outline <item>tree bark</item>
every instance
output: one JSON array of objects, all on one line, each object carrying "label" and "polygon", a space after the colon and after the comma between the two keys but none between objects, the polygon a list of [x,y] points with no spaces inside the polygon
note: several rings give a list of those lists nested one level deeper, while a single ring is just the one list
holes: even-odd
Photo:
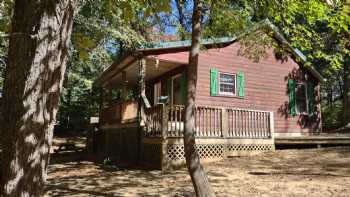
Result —
[{"label": "tree bark", "polygon": [[[178,11],[179,16],[178,19],[180,24],[184,30],[186,30],[185,17],[183,10],[183,6],[184,2],[183,0],[175,0],[177,9]],[[181,40],[185,40],[186,38],[185,34],[182,31],[180,34],[180,38]]]},{"label": "tree bark", "polygon": [[74,6],[71,0],[16,0],[12,26],[6,72],[2,110],[4,115],[1,124],[1,133],[3,153],[2,158],[2,165],[1,190],[2,196],[38,196],[42,195],[45,181],[50,149],[60,92],[67,62],[74,11]]},{"label": "tree bark", "polygon": [[195,148],[194,118],[195,102],[196,90],[197,78],[198,58],[200,50],[201,31],[201,21],[200,23],[201,16],[202,4],[200,0],[194,0],[193,12],[192,21],[192,40],[190,52],[189,56],[188,77],[187,100],[185,111],[185,117],[184,140],[185,154],[187,167],[197,196],[215,196],[215,195],[211,187],[206,174],[200,162],[199,156]]},{"label": "tree bark", "polygon": [[350,104],[350,100],[349,96],[350,92],[350,68],[349,63],[347,60],[344,65],[343,80],[342,105],[342,124],[346,126],[346,125],[350,123],[350,108],[349,110]]}]

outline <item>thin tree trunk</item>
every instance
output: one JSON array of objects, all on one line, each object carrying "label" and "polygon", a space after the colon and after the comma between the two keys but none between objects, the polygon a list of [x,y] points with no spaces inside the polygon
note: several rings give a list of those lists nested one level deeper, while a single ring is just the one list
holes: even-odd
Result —
[{"label": "thin tree trunk", "polygon": [[194,120],[195,98],[196,90],[197,76],[198,58],[200,50],[201,30],[201,24],[200,20],[201,16],[202,3],[198,0],[194,0],[193,14],[192,19],[192,41],[190,53],[189,58],[188,75],[188,79],[187,100],[185,111],[185,121],[184,142],[186,162],[189,173],[197,196],[215,196],[215,195],[211,187],[206,174],[200,162],[199,156],[195,148]]},{"label": "thin tree trunk", "polygon": [[350,123],[350,111],[349,106],[350,108],[350,100],[349,96],[350,92],[350,67],[347,61],[346,61],[344,65],[343,86],[343,90],[342,105],[343,103],[342,110],[342,121],[343,125],[348,125],[346,124]]},{"label": "thin tree trunk", "polygon": [[[186,32],[185,18],[183,10],[183,6],[184,2],[183,0],[175,0],[177,9],[178,11],[179,16],[178,18],[179,22],[182,27]],[[182,31],[180,34],[180,38],[181,40],[185,40],[186,38],[185,34]]]},{"label": "thin tree trunk", "polygon": [[2,196],[41,196],[45,181],[51,143],[61,87],[66,66],[74,13],[74,6],[71,0],[16,0],[9,48],[8,61],[6,72],[2,110],[4,115],[1,124],[1,135],[3,152],[2,159],[2,167],[1,188]]}]

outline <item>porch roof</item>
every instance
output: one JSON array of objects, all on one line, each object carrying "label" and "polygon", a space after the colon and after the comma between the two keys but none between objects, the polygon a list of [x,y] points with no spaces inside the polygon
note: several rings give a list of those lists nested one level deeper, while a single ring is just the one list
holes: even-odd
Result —
[{"label": "porch roof", "polygon": [[[95,81],[95,86],[104,86],[107,80],[109,80],[119,74],[131,65],[131,68],[137,68],[137,60],[141,58],[145,58],[149,61],[152,61],[152,55],[158,55],[165,54],[176,51],[183,51],[191,46],[191,40],[186,40],[184,41],[161,42],[159,43],[149,43],[138,49],[132,54],[128,56],[123,59],[118,63],[114,63],[104,71],[100,77]],[[305,66],[308,58],[298,49],[293,47],[285,38],[275,25],[271,23],[267,18],[254,26],[244,33],[238,36],[234,37],[227,37],[206,39],[202,39],[201,44],[208,47],[212,47],[219,46],[232,43],[236,41],[243,36],[251,32],[256,31],[260,29],[269,31],[273,33],[274,37],[278,40],[285,50],[292,54],[299,61],[298,63],[303,66],[315,77],[320,81],[326,81],[313,65]],[[178,62],[175,62],[164,59],[165,60],[160,59],[159,62],[166,62],[174,65],[187,64],[187,60],[185,61],[183,59]],[[145,78],[147,80],[153,76],[149,76]],[[157,60],[154,60],[158,58],[153,58],[153,62]],[[134,70],[134,75],[138,71]],[[133,81],[137,80],[137,78],[134,78]]]},{"label": "porch roof", "polygon": [[[115,87],[122,86],[126,82],[130,88],[131,87],[137,84],[138,80],[139,72],[139,61],[140,57],[136,56],[128,56],[122,60],[119,64],[113,64],[96,80],[94,85],[102,87]],[[148,81],[156,78],[176,68],[187,64],[187,61],[184,60],[186,59],[180,58],[178,60],[170,59],[165,58],[167,57],[157,56],[142,56],[146,63],[146,69],[145,80]],[[123,80],[123,73],[125,71],[126,81]]]}]

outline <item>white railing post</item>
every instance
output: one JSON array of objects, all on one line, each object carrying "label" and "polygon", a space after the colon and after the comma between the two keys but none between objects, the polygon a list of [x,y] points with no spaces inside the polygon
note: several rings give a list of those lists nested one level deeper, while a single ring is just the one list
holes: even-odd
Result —
[{"label": "white railing post", "polygon": [[270,112],[270,136],[273,143],[273,149],[275,149],[275,144],[274,133],[275,132],[274,128],[275,130],[274,125],[274,113],[272,112]]},{"label": "white railing post", "polygon": [[221,126],[222,136],[223,138],[227,138],[229,136],[229,132],[228,117],[227,109],[225,108],[221,108]]}]

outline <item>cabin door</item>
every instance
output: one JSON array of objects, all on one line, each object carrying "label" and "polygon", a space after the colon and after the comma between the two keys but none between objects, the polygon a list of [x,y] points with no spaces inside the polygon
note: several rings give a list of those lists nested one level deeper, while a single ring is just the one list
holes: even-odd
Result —
[{"label": "cabin door", "polygon": [[161,97],[162,91],[161,82],[159,82],[155,84],[154,87],[154,95],[153,99],[154,98],[153,102],[154,106],[158,104],[160,102],[159,98]]},{"label": "cabin door", "polygon": [[182,86],[183,83],[181,82],[182,78],[181,75],[183,74],[179,74],[172,77],[172,83],[171,100],[171,104],[174,105],[182,105],[184,104],[182,94],[183,90],[181,89],[185,87]]}]

